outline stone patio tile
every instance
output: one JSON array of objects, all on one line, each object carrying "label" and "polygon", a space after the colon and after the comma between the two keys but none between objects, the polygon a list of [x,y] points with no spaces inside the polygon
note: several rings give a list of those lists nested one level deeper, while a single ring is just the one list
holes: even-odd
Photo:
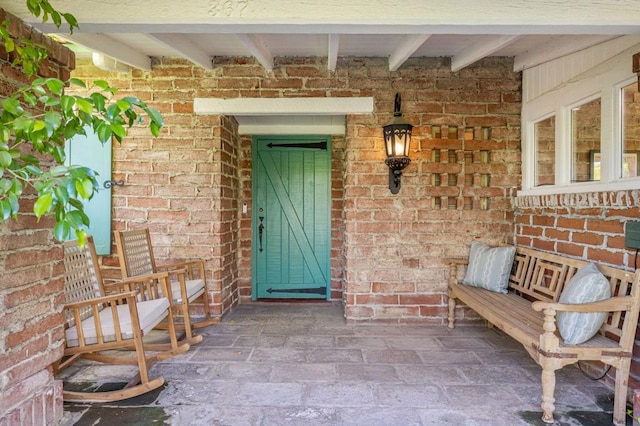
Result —
[{"label": "stone patio tile", "polygon": [[488,349],[492,348],[487,339],[480,337],[467,336],[461,337],[457,337],[447,336],[445,337],[439,337],[438,340],[440,343],[442,348],[447,349]]},{"label": "stone patio tile", "polygon": [[237,397],[235,396],[238,388],[238,382],[221,380],[220,381],[208,380],[190,380],[186,381],[174,380],[166,382],[166,388],[160,395],[156,403],[158,405],[169,407],[177,405],[188,404],[197,405],[204,404],[208,404],[214,401],[221,406],[231,404],[235,404]]},{"label": "stone patio tile", "polygon": [[229,347],[233,346],[238,337],[234,335],[212,335],[208,334],[206,335],[202,334],[203,340],[199,343],[197,345],[193,345],[194,348],[199,347],[207,346],[208,347]]},{"label": "stone patio tile", "polygon": [[337,343],[337,347],[342,348],[367,349],[387,349],[388,347],[386,340],[384,338],[374,337],[367,337],[345,336],[340,336],[336,338]]},{"label": "stone patio tile", "polygon": [[169,381],[177,379],[199,378],[206,375],[211,371],[215,370],[216,366],[208,362],[202,363],[174,363],[165,361],[158,363],[151,369],[151,373],[154,377],[161,376]]},{"label": "stone patio tile", "polygon": [[240,362],[245,361],[250,357],[253,348],[247,347],[222,348],[206,347],[201,348],[196,346],[193,356],[191,357],[191,361],[196,362],[213,361],[217,362],[224,361],[236,361]]},{"label": "stone patio tile", "polygon": [[441,347],[440,343],[436,338],[421,336],[394,336],[392,337],[384,337],[383,339],[387,344],[389,348],[394,349],[417,350],[421,350],[440,349]]},{"label": "stone patio tile", "polygon": [[275,335],[265,336],[260,335],[256,336],[239,336],[235,342],[235,346],[242,347],[262,347],[266,348],[273,347],[284,347],[286,342],[287,337],[283,335],[284,336],[273,336]]},{"label": "stone patio tile", "polygon": [[393,365],[375,364],[368,365],[356,364],[338,364],[337,367],[338,375],[340,379],[348,382],[355,381],[368,381],[373,383],[380,382],[399,382],[400,379],[396,370]]},{"label": "stone patio tile", "polygon": [[388,426],[392,425],[413,426],[419,426],[423,424],[420,411],[409,408],[369,407],[365,410],[357,408],[342,408],[338,410],[341,420],[339,424],[347,426]]},{"label": "stone patio tile", "polygon": [[406,383],[417,384],[462,384],[469,383],[468,379],[460,373],[456,367],[444,368],[442,366],[426,365],[414,365],[408,364],[406,365],[396,365],[395,368],[399,379]]},{"label": "stone patio tile", "polygon": [[302,335],[294,335],[286,338],[285,346],[288,347],[311,348],[331,348],[336,347],[336,339],[332,336],[324,336]]},{"label": "stone patio tile", "polygon": [[316,350],[307,350],[307,359],[309,362],[328,363],[361,363],[363,360],[362,352],[360,350],[352,349],[316,349]]},{"label": "stone patio tile", "polygon": [[252,407],[257,406],[292,406],[301,405],[302,401],[303,385],[299,383],[281,383],[271,382],[267,383],[261,382],[246,382],[239,384],[235,400],[235,405],[248,406]]},{"label": "stone patio tile", "polygon": [[366,363],[373,364],[415,364],[423,362],[415,350],[405,350],[385,349],[379,350],[371,349],[367,349],[362,351]]},{"label": "stone patio tile", "polygon": [[421,418],[421,425],[426,426],[483,426],[487,425],[496,426],[531,426],[532,424],[521,417],[505,410],[493,410],[490,406],[483,409],[466,410],[460,408],[455,410],[447,409],[425,409],[419,411]]},{"label": "stone patio tile", "polygon": [[305,384],[305,404],[309,406],[349,407],[364,407],[377,405],[374,397],[372,388],[369,384],[361,383],[342,383],[309,383]]},{"label": "stone patio tile", "polygon": [[240,411],[236,405],[222,406],[218,403],[212,402],[195,405],[185,404],[173,406],[166,409],[166,412],[171,415],[171,419],[170,424],[175,425],[204,426],[220,426],[224,425],[245,426],[253,426],[261,424],[264,415],[262,407],[243,407]]},{"label": "stone patio tile", "polygon": [[276,324],[268,323],[263,326],[262,333],[264,335],[283,335],[287,336],[296,335],[308,335],[312,325],[297,324],[293,323],[289,324]]},{"label": "stone patio tile", "polygon": [[421,351],[416,351],[422,360],[424,364],[449,365],[449,366],[468,365],[482,365],[481,361],[473,351],[459,350],[451,350],[447,351],[439,350],[431,350],[425,351],[419,350]]},{"label": "stone patio tile", "polygon": [[374,392],[378,403],[385,406],[422,408],[437,407],[448,407],[449,401],[439,386],[424,384],[415,385],[401,384],[376,384]]},{"label": "stone patio tile", "polygon": [[304,382],[311,381],[339,381],[341,378],[335,365],[327,363],[306,363],[302,364],[286,363],[273,364],[273,381],[285,382],[296,381]]},{"label": "stone patio tile", "polygon": [[[480,409],[489,407],[493,409],[500,407],[512,407],[516,406],[520,409],[521,402],[517,396],[516,389],[503,383],[499,385],[486,385],[481,382],[474,382],[473,384],[459,385],[448,385],[444,386],[445,393],[449,401],[452,401],[456,407],[463,407],[467,409],[471,408]],[[521,408],[526,409],[526,407]]]},{"label": "stone patio tile", "polygon": [[233,380],[256,381],[262,380],[265,381],[270,381],[273,367],[272,364],[258,363],[242,363],[225,362],[221,363],[216,363],[215,367],[202,376],[215,380]]},{"label": "stone patio tile", "polygon": [[198,333],[204,336],[212,336],[229,334],[234,335],[256,335],[262,332],[263,324],[258,324],[246,325],[240,324],[220,323],[214,326],[203,328],[198,330]]},{"label": "stone patio tile", "polygon": [[270,407],[263,410],[263,418],[260,424],[262,426],[278,426],[282,425],[297,426],[333,426],[343,424],[340,414],[338,409],[330,407],[297,407],[278,408],[274,408]]},{"label": "stone patio tile", "polygon": [[459,366],[458,371],[472,383],[480,383],[488,385],[497,384],[522,383],[534,382],[529,374],[523,369],[517,366],[491,366],[483,365],[481,366]]},{"label": "stone patio tile", "polygon": [[[530,356],[521,349],[519,350],[503,350],[497,351],[494,349],[474,349],[473,351],[478,357],[484,365],[498,365],[509,366],[511,365],[526,368],[541,369]],[[535,374],[539,376],[539,371]]]},{"label": "stone patio tile", "polygon": [[272,362],[276,363],[287,362],[307,362],[307,350],[296,348],[255,348],[249,360],[251,362]]}]

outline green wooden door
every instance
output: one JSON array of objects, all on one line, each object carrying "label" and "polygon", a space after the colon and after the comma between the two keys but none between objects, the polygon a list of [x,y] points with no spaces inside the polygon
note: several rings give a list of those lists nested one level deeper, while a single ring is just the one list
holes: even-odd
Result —
[{"label": "green wooden door", "polygon": [[253,237],[252,241],[253,299],[266,298],[323,298],[330,299],[331,190],[330,186],[331,166],[331,142],[328,136],[310,136],[288,137],[265,136],[253,138],[253,201],[252,209]]}]

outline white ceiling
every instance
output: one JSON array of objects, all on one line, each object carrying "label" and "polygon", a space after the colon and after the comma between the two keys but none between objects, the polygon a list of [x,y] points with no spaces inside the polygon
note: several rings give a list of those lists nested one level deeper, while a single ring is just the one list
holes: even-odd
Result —
[{"label": "white ceiling", "polygon": [[42,24],[27,12],[24,0],[0,0],[0,7],[27,21],[44,32],[54,34],[80,48],[80,52],[96,52],[106,57],[103,63],[151,70],[151,57],[180,56],[205,69],[215,69],[217,57],[255,57],[268,74],[274,66],[274,59],[281,56],[324,57],[329,73],[339,69],[338,58],[351,56],[388,58],[390,71],[401,69],[406,60],[412,57],[450,57],[452,70],[457,72],[487,56],[514,56],[514,70],[519,71],[621,36],[640,33],[640,0],[405,0],[401,2],[393,0],[51,0],[59,11],[72,13],[81,25],[71,36],[49,23]]},{"label": "white ceiling", "polygon": [[51,23],[41,24],[26,11],[25,0],[0,0],[0,7],[26,20],[46,33],[58,33],[67,40],[137,68],[150,69],[150,57],[181,56],[207,69],[215,68],[215,58],[222,56],[255,56],[268,72],[277,56],[325,57],[329,71],[336,69],[338,56],[389,57],[390,70],[397,70],[409,57],[452,57],[452,70],[457,71],[487,56],[514,56],[517,71],[619,36],[640,33],[640,0],[559,0],[553,1],[517,0],[360,0],[189,0],[178,2],[174,0],[53,0],[54,6],[61,11],[73,13],[81,25],[71,36],[54,27]]}]

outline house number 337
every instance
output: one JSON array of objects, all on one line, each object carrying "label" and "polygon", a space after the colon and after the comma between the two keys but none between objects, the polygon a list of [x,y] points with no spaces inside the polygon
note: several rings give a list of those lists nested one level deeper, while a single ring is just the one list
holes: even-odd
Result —
[{"label": "house number 337", "polygon": [[242,16],[243,11],[247,7],[249,0],[209,0],[209,14],[212,16]]}]

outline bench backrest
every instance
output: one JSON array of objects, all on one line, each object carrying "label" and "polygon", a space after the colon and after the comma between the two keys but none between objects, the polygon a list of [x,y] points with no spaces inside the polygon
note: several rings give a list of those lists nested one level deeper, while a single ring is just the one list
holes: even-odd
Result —
[{"label": "bench backrest", "polygon": [[[523,247],[517,247],[512,271],[509,282],[509,288],[532,300],[536,300],[557,302],[565,285],[581,267],[588,265],[588,261],[573,259],[558,255],[539,251]],[[628,271],[608,266],[598,265],[598,268],[610,282],[612,296],[632,296],[632,303],[627,311],[615,312],[610,313],[600,332],[610,336],[617,336],[618,341],[626,328],[630,333],[624,333],[629,342],[620,342],[624,347],[626,343],[632,345],[638,318],[638,310],[640,306],[640,273]]]}]

